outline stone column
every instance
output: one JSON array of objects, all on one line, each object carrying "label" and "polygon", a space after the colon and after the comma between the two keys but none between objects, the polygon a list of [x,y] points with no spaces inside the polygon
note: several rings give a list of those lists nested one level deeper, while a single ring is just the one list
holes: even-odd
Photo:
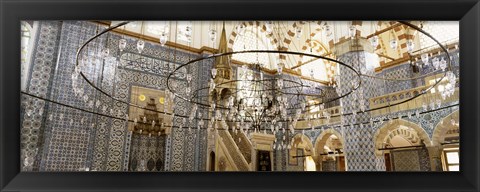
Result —
[{"label": "stone column", "polygon": [[431,170],[434,171],[443,171],[441,159],[441,155],[443,150],[443,147],[441,146],[431,146],[427,148],[430,160]]},{"label": "stone column", "polygon": [[[358,125],[359,122],[369,122],[371,117],[370,113],[361,113],[361,105],[365,111],[369,109],[369,103],[368,98],[375,96],[377,84],[375,79],[365,77],[361,77],[361,84],[360,88],[342,99],[342,110],[345,115],[347,113],[358,112],[355,114],[344,116],[343,121],[345,128],[345,132],[348,137],[345,137],[345,144],[346,162],[347,170],[352,171],[368,171],[385,170],[384,167],[379,166],[382,161],[375,156],[374,137],[373,139],[374,132],[370,125]],[[335,45],[334,50],[338,60],[352,67],[358,72],[363,74],[374,75],[375,73],[370,65],[378,65],[378,60],[373,60],[376,56],[373,52],[373,48],[367,39],[361,38],[357,38],[340,42]],[[340,69],[339,88],[336,89],[339,96],[344,95],[357,86],[359,82],[359,77],[350,69],[341,65]]]},{"label": "stone column", "polygon": [[251,166],[250,170],[256,171],[257,165],[257,150],[255,146],[257,145],[255,141],[252,141],[252,145],[253,147],[251,149]]}]

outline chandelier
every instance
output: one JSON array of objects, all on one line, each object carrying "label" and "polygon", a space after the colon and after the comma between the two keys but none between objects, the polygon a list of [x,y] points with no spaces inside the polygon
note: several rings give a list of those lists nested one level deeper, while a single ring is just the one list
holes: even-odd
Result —
[{"label": "chandelier", "polygon": [[[233,131],[252,132],[264,131],[274,134],[279,131],[287,132],[282,123],[286,124],[292,135],[295,131],[294,126],[300,119],[304,120],[302,114],[306,113],[309,107],[316,105],[323,109],[325,104],[338,100],[350,94],[360,86],[361,82],[360,73],[351,66],[336,60],[316,55],[295,52],[264,50],[249,50],[246,51],[217,53],[207,57],[192,60],[172,71],[167,79],[168,92],[179,98],[194,103],[188,120],[200,119],[199,125],[203,127],[218,130],[226,130],[230,127]],[[230,62],[224,63],[218,61],[229,61],[229,55],[246,53],[283,54],[301,55],[328,60],[336,63],[356,74],[356,82],[352,83],[351,89],[344,92],[341,96],[333,98],[327,98],[323,88],[301,79],[290,79],[283,77],[283,65],[279,67],[274,75],[265,73],[262,69],[265,64],[257,63],[243,65],[236,70],[240,71],[236,77],[224,74],[231,74]],[[207,86],[192,91],[189,86],[184,93],[179,93],[180,88],[172,77],[183,68],[193,64],[202,65],[200,61],[212,58],[216,59],[214,67],[210,69],[211,77]],[[196,114],[198,106],[209,109],[210,116],[206,117]],[[209,97],[209,102],[199,102],[197,98]],[[330,119],[331,115],[326,111],[321,118]],[[306,101],[307,96],[318,102],[312,104]],[[202,90],[208,90],[207,95],[201,95]],[[187,84],[191,83],[187,75]],[[311,93],[312,89],[316,92]]]},{"label": "chandelier", "polygon": [[[109,108],[93,111],[83,110],[98,115],[115,119],[121,119],[134,125],[133,133],[154,136],[164,134],[166,129],[189,129],[193,127],[200,129],[241,131],[246,133],[259,132],[274,134],[288,132],[292,134],[302,132],[308,128],[317,129],[318,125],[313,124],[314,120],[323,119],[328,123],[331,118],[359,114],[386,108],[408,102],[435,89],[440,92],[443,99],[450,97],[453,93],[457,79],[451,70],[450,56],[444,46],[423,30],[407,22],[398,21],[402,24],[412,28],[428,36],[438,43],[445,55],[442,59],[429,60],[428,55],[421,55],[422,64],[416,63],[416,65],[425,67],[429,66],[433,67],[433,71],[417,77],[400,79],[387,78],[365,74],[357,67],[334,59],[313,54],[287,51],[269,50],[250,50],[229,52],[226,46],[225,29],[221,35],[219,53],[193,59],[179,66],[169,73],[166,81],[165,100],[166,104],[172,104],[176,97],[191,103],[188,114],[177,114],[173,111],[159,111],[155,107],[143,106],[119,99],[98,87],[88,75],[85,70],[86,66],[81,61],[80,55],[85,52],[84,48],[92,41],[104,34],[128,23],[122,22],[108,28],[97,34],[85,42],[77,51],[76,65],[72,78],[72,86],[75,93],[87,106],[101,108],[104,104],[88,96],[77,83],[82,80],[104,96],[119,104],[145,110],[145,115],[138,117],[130,117],[126,114],[117,114]],[[257,53],[277,55],[281,54],[312,57],[335,63],[340,67],[340,71],[346,71],[354,75],[353,81],[345,82],[337,74],[331,81],[329,86],[322,86],[300,78],[289,78],[284,74],[285,64],[279,63],[276,71],[268,73],[265,69],[265,63],[259,63],[243,64],[235,70],[239,71],[235,75],[231,63],[230,56],[237,54],[246,54]],[[396,82],[410,81],[429,76],[439,71],[443,72],[443,76],[414,96],[399,102],[376,108],[368,108],[360,106],[349,111],[342,111],[337,114],[332,114],[325,110],[325,105],[335,101],[342,103],[342,99],[352,94],[353,98],[362,99],[362,81],[367,78],[373,78],[385,81]],[[190,85],[192,81],[192,74],[185,74],[186,87],[182,87],[175,78],[184,68],[195,64],[201,69],[208,69],[210,76],[209,82],[193,91]],[[365,122],[356,122],[348,124],[341,122],[332,126],[348,126],[369,124],[391,120],[393,118],[402,118],[401,114],[399,117],[372,118]],[[162,114],[171,118],[177,117],[182,119],[180,124],[165,124],[156,114]],[[317,107],[324,112],[315,117],[307,115],[309,107]],[[332,88],[338,92],[338,97],[326,97],[325,87]],[[425,103],[423,111],[418,110],[406,116],[418,116],[429,111]],[[68,105],[27,93],[21,93],[50,102],[66,106]],[[212,67],[202,66],[204,60],[215,59],[215,63]],[[145,44],[142,39],[137,41],[137,49],[141,52]],[[119,40],[119,51],[126,48],[126,40]],[[378,37],[374,36],[371,40],[372,45],[378,45]],[[299,121],[307,122],[305,127],[296,126]],[[109,50],[103,50],[102,55],[109,55]],[[165,43],[165,38],[160,38],[162,47]],[[203,113],[198,109],[206,109],[209,113]],[[307,101],[307,97],[316,102],[311,103]],[[438,101],[432,101],[433,105],[437,105]]]}]

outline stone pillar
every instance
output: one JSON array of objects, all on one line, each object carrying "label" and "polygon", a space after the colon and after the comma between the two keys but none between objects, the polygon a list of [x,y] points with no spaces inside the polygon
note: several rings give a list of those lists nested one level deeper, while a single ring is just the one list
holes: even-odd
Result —
[{"label": "stone pillar", "polygon": [[[317,154],[313,156],[312,157],[315,162],[316,166],[316,171],[321,171],[322,169],[322,159],[323,159],[321,155]],[[313,151],[315,151],[314,149]]]},{"label": "stone pillar", "polygon": [[443,171],[441,159],[441,155],[443,150],[442,146],[431,146],[427,148],[430,160],[431,170],[434,171]]},{"label": "stone pillar", "polygon": [[[346,134],[344,147],[346,155],[346,162],[347,170],[352,171],[368,171],[385,170],[384,166],[380,166],[381,159],[377,159],[375,155],[374,137],[373,139],[374,132],[370,125],[358,125],[359,122],[369,122],[371,117],[370,113],[360,113],[362,106],[364,110],[369,110],[369,104],[368,98],[375,96],[377,84],[377,80],[371,78],[361,77],[361,84],[366,86],[360,86],[360,88],[342,99],[342,109],[343,113],[357,112],[356,114],[345,116],[342,121],[345,127]],[[374,75],[375,73],[371,66],[378,65],[378,60],[370,59],[377,57],[373,52],[373,48],[367,39],[361,38],[357,38],[340,42],[336,44],[334,50],[338,60],[352,67],[358,72],[363,74]],[[341,65],[340,70],[339,86],[337,90],[338,95],[344,95],[353,89],[359,82],[359,77],[351,70]]]},{"label": "stone pillar", "polygon": [[252,145],[253,147],[251,149],[251,161],[250,166],[251,164],[250,170],[256,171],[257,167],[257,150],[255,146],[257,145],[255,141],[252,140]]}]

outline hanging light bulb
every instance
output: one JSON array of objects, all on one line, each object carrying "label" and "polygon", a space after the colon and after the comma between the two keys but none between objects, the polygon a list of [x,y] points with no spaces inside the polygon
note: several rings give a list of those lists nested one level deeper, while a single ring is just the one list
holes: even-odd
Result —
[{"label": "hanging light bulb", "polygon": [[349,36],[353,38],[354,36],[355,38],[356,32],[356,26],[355,25],[351,25],[349,28]]},{"label": "hanging light bulb", "polygon": [[427,53],[425,53],[421,55],[421,59],[425,66],[426,64],[427,66],[429,59],[429,57]]},{"label": "hanging light bulb", "polygon": [[211,74],[213,78],[215,78],[217,74],[217,69],[216,68],[212,68],[211,70]]},{"label": "hanging light bulb", "polygon": [[390,45],[391,49],[396,50],[398,46],[398,41],[396,39],[392,39],[391,41],[390,39]]},{"label": "hanging light bulb", "polygon": [[415,42],[414,44],[413,40],[410,39],[406,42],[407,50],[409,53],[412,53],[415,47]]},{"label": "hanging light bulb", "polygon": [[105,60],[108,56],[109,58],[110,52],[111,51],[107,48],[106,48],[102,50],[102,55]]},{"label": "hanging light bulb", "polygon": [[370,42],[373,48],[375,49],[379,44],[379,40],[378,36],[373,36],[370,40]]},{"label": "hanging light bulb", "polygon": [[330,36],[332,35],[332,30],[330,25],[325,24],[324,28],[325,34],[328,38]]},{"label": "hanging light bulb", "polygon": [[282,74],[283,73],[283,69],[284,65],[283,63],[278,63],[277,66],[277,72],[278,74]]},{"label": "hanging light bulb", "polygon": [[190,43],[191,41],[192,31],[192,27],[190,26],[186,26],[185,29],[185,37],[187,38],[187,42]]},{"label": "hanging light bulb", "polygon": [[265,24],[267,34],[271,34],[273,32],[273,28],[272,24],[273,26],[273,21],[266,21]]},{"label": "hanging light bulb", "polygon": [[211,29],[209,32],[209,36],[211,41],[214,42],[215,42],[217,35],[217,31],[215,29]]},{"label": "hanging light bulb", "polygon": [[120,39],[119,42],[119,50],[122,51],[126,48],[127,42],[127,40],[125,39]]},{"label": "hanging light bulb", "polygon": [[278,79],[277,82],[279,88],[283,88],[284,83],[283,79]]},{"label": "hanging light bulb", "polygon": [[189,72],[186,76],[187,83],[189,83],[189,85],[192,79],[192,76]]},{"label": "hanging light bulb", "polygon": [[143,49],[144,51],[145,42],[142,40],[138,40],[137,43],[137,47],[138,53],[142,53]]},{"label": "hanging light bulb", "polygon": [[438,69],[440,65],[440,62],[438,58],[439,57],[436,57],[432,59],[432,64],[435,70],[439,70]]},{"label": "hanging light bulb", "polygon": [[238,34],[240,35],[244,35],[246,27],[246,26],[243,22],[242,24],[237,26],[236,29]]},{"label": "hanging light bulb", "polygon": [[296,28],[296,38],[299,39],[301,38],[302,34],[302,27],[298,26]]},{"label": "hanging light bulb", "polygon": [[446,67],[447,69],[447,64],[446,60],[442,57],[442,58],[439,62],[439,68],[443,70],[441,71],[445,71]]},{"label": "hanging light bulb", "polygon": [[166,43],[168,39],[168,34],[165,32],[163,32],[160,34],[159,41],[162,47],[163,46],[166,44]]}]

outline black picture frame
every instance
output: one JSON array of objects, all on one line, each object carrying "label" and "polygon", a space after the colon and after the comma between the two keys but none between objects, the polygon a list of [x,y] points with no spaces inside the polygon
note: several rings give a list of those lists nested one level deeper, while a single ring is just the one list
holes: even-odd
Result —
[{"label": "black picture frame", "polygon": [[[0,191],[100,191],[214,191],[218,190],[225,191],[479,191],[479,161],[479,112],[480,16],[480,4],[478,0],[392,0],[388,1],[374,0],[325,0],[321,1],[305,0],[262,0],[258,1],[218,0],[137,1],[129,0],[80,1],[76,0],[0,0],[1,51],[0,80],[0,114],[1,160]],[[460,118],[462,129],[460,142],[461,172],[342,172],[327,173],[317,172],[224,172],[220,173],[204,172],[166,172],[162,173],[92,172],[59,173],[41,172],[20,172],[20,20],[153,20],[307,20],[311,19],[334,20],[460,20],[460,59],[461,65]]]}]

